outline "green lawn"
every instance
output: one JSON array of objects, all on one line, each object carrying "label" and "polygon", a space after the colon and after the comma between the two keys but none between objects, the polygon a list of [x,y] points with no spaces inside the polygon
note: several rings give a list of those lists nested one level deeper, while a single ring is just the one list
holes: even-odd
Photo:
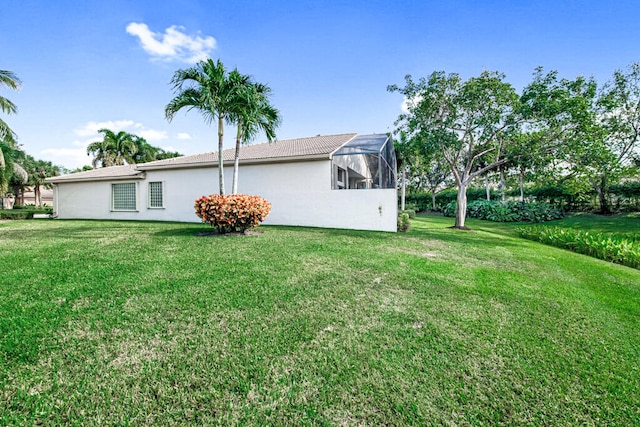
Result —
[{"label": "green lawn", "polygon": [[418,217],[407,234],[264,226],[258,236],[196,237],[206,226],[194,224],[43,220],[0,222],[0,424],[173,425],[196,424],[295,425],[636,425],[640,424],[640,271],[521,239],[490,222],[468,221],[476,231],[465,232],[449,229],[451,218]]}]

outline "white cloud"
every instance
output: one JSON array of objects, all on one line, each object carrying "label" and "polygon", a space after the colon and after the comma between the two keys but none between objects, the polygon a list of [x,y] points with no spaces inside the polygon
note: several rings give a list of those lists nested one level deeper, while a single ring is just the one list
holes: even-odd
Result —
[{"label": "white cloud", "polygon": [[128,34],[138,37],[143,49],[154,58],[167,61],[171,61],[176,60],[188,63],[194,63],[208,58],[210,53],[216,46],[216,41],[212,36],[189,35],[184,32],[184,27],[174,25],[166,29],[164,34],[152,32],[146,24],[133,22],[125,28]]},{"label": "white cloud", "polygon": [[[72,144],[80,148],[53,148],[45,149],[40,153],[43,159],[50,161],[55,164],[60,165],[72,169],[91,164],[91,158],[87,155],[86,150],[87,144],[76,141]],[[78,146],[82,145],[82,147]]]},{"label": "white cloud", "polygon": [[144,138],[148,141],[158,141],[163,140],[168,138],[168,135],[166,131],[161,131],[150,129],[139,130],[138,135]]},{"label": "white cloud", "polygon": [[98,133],[98,130],[105,128],[114,132],[125,131],[142,137],[149,141],[157,141],[167,139],[168,135],[167,131],[156,130],[147,128],[141,123],[130,120],[117,120],[113,121],[104,121],[100,122],[92,121],[88,122],[81,127],[74,130],[75,134],[82,137],[91,137],[90,142],[101,139],[102,136]]},{"label": "white cloud", "polygon": [[117,121],[110,121],[98,122],[92,121],[88,122],[80,128],[74,130],[74,133],[79,136],[85,137],[94,135],[98,136],[98,130],[104,128],[109,129],[116,132],[129,129],[135,126],[137,124],[131,120],[119,120]]},{"label": "white cloud", "polygon": [[182,140],[188,140],[192,139],[191,135],[187,133],[183,132],[177,134],[177,139]]}]

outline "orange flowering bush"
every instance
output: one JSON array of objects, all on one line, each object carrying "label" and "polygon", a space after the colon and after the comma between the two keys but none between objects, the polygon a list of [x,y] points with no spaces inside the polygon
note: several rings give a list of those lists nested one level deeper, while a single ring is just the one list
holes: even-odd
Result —
[{"label": "orange flowering bush", "polygon": [[203,196],[196,200],[194,207],[197,215],[202,221],[211,225],[221,234],[232,232],[243,232],[248,229],[259,225],[269,215],[271,208],[271,203],[259,196],[240,194],[221,195],[215,194],[207,196]]}]

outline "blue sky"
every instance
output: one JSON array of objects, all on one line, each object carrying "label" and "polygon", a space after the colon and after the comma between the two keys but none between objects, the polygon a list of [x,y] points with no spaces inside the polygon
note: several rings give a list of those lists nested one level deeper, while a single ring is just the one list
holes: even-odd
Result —
[{"label": "blue sky", "polygon": [[[486,70],[502,71],[518,91],[530,81],[534,68],[541,65],[568,78],[586,74],[604,83],[614,71],[640,59],[640,2],[636,1],[335,1],[216,1],[212,0],[126,1],[4,0],[0,17],[0,69],[15,71],[24,83],[20,93],[1,91],[18,105],[19,114],[3,117],[16,132],[25,152],[71,169],[91,162],[85,151],[88,143],[99,139],[96,129],[103,126],[115,130],[123,129],[145,137],[151,144],[188,154],[216,150],[215,128],[207,126],[196,112],[179,113],[171,124],[164,119],[164,107],[173,96],[168,82],[176,69],[189,67],[196,58],[208,56],[272,86],[274,103],[284,116],[278,139],[349,132],[380,133],[393,130],[393,122],[401,112],[402,96],[385,91],[388,84],[402,84],[405,73],[419,78],[437,70],[460,73],[465,79]],[[225,146],[233,146],[233,129],[226,130]]]}]

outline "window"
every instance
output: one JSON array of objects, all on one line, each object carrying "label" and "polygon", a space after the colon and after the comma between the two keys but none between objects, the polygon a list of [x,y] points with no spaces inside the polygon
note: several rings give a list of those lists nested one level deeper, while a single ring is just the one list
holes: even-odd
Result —
[{"label": "window", "polygon": [[341,189],[342,189],[346,188],[346,184],[347,178],[346,170],[339,167],[336,167],[336,188]]},{"label": "window", "polygon": [[137,211],[136,194],[136,183],[119,183],[117,184],[112,184],[112,209],[115,211]]},{"label": "window", "polygon": [[149,182],[149,208],[164,208],[163,201],[163,182]]}]

